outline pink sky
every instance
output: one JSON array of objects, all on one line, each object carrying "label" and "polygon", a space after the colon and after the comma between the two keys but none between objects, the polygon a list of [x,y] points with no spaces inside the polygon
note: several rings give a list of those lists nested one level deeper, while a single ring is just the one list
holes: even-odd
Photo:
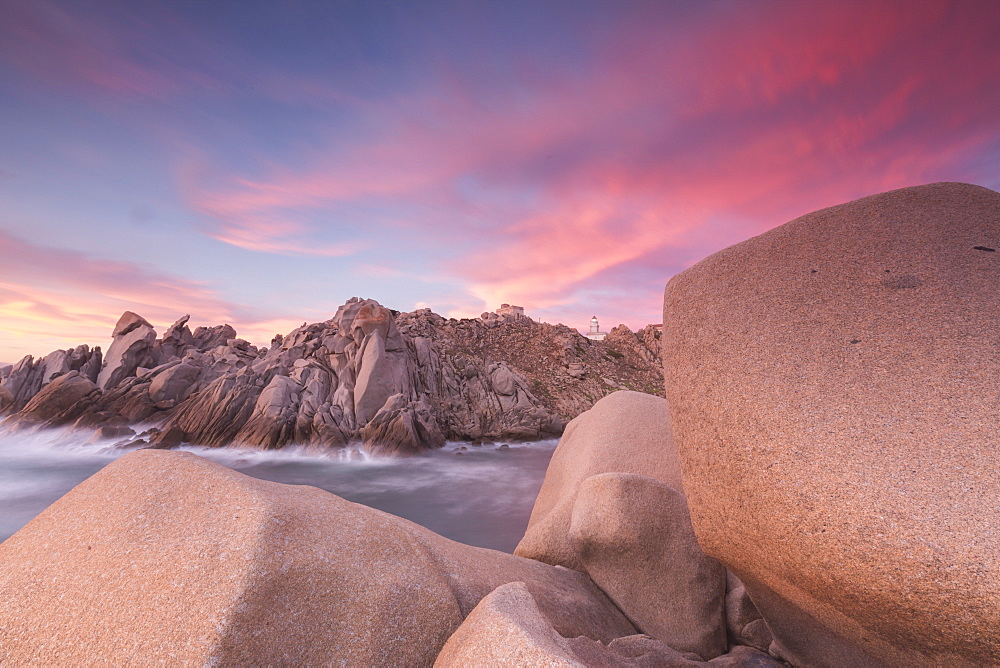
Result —
[{"label": "pink sky", "polygon": [[370,297],[401,311],[428,305],[446,316],[471,317],[505,302],[521,304],[532,317],[582,328],[595,313],[605,327],[657,323],[664,282],[707,255],[807,212],[889,189],[948,179],[1000,189],[1000,4],[985,2],[805,2],[295,3],[96,3],[85,11],[78,3],[17,0],[0,8],[0,159],[0,361],[83,343],[106,345],[120,312],[133,309],[161,328],[187,312],[195,325],[228,322],[257,345],[306,321],[325,320],[350,296]]}]

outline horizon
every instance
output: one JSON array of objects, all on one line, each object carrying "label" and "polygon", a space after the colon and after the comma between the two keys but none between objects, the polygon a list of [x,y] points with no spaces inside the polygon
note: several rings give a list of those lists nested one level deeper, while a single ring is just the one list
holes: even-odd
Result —
[{"label": "horizon", "polygon": [[8,363],[85,343],[107,349],[113,325],[126,309],[145,317],[159,332],[186,313],[195,327],[227,323],[258,347],[306,322],[326,321],[352,295],[365,294],[400,312],[429,307],[444,317],[474,318],[505,303],[521,305],[533,319],[586,331],[591,316],[635,330],[661,321],[662,289],[671,277],[713,253],[811,212],[889,190],[941,181],[961,181],[1000,191],[1000,88],[996,84],[1000,4],[935,0],[834,3],[807,1],[717,2],[282,2],[74,2],[13,0],[0,10],[0,298],[0,359]]},{"label": "horizon", "polygon": [[[274,336],[279,335],[286,337],[293,331],[301,327],[329,321],[336,316],[336,308],[329,317],[312,322],[307,321],[285,332],[277,332],[267,341],[246,340],[237,329],[237,338],[244,339],[259,349],[263,347],[270,348]],[[169,327],[186,314],[182,314],[170,322],[154,322],[145,318],[153,327],[157,335],[157,339],[160,339]],[[72,349],[82,344],[87,344],[92,351],[98,345],[104,354],[113,340],[111,333],[113,329],[108,332],[106,343],[96,342],[80,341],[75,345],[67,347]],[[523,314],[536,323],[560,326],[566,326],[575,331],[583,337],[587,333],[580,328],[562,323],[552,323],[533,317],[527,312]],[[412,309],[408,311],[403,311],[396,309],[390,304],[385,304],[376,298],[352,296],[347,299],[345,303],[351,299],[356,298],[362,300],[372,299],[397,314],[410,313],[421,309]],[[194,323],[190,320],[186,323],[193,333],[199,327],[204,326],[209,328],[232,323],[219,322],[215,323]],[[8,365],[13,366],[22,360],[24,356],[14,360],[0,360],[0,367]],[[606,333],[619,326],[627,326],[623,322],[609,327],[604,324],[600,324],[602,333]],[[437,312],[431,307],[420,307],[432,310],[431,312],[448,320],[458,321],[464,318],[447,317]],[[33,355],[29,353],[36,361],[59,348]],[[633,333],[648,326],[663,324],[651,322],[636,328],[628,327]],[[480,319],[484,313],[464,319]],[[123,312],[115,320],[122,318]],[[496,312],[497,309],[493,309],[489,312]],[[144,317],[140,312],[135,314]],[[590,321],[588,318],[588,330]]]}]

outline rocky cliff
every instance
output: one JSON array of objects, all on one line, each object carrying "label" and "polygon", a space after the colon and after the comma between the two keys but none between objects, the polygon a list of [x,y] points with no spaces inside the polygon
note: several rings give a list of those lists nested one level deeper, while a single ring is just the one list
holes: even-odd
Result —
[{"label": "rocky cliff", "polygon": [[0,373],[0,410],[8,414],[3,425],[14,428],[69,425],[96,430],[95,436],[166,448],[184,442],[209,446],[241,445],[271,449],[293,444],[335,448],[360,440],[370,450],[399,455],[441,445],[445,440],[534,439],[561,434],[564,423],[616,389],[633,389],[662,395],[658,331],[650,327],[635,333],[620,325],[601,343],[592,342],[566,326],[537,323],[526,317],[485,314],[478,319],[448,320],[426,309],[408,313],[393,312],[374,301],[353,298],[328,321],[303,326],[260,349],[239,338],[230,325],[189,329],[185,315],[158,338],[153,326],[137,314],[125,312],[115,326],[106,356],[85,346],[53,352],[38,361],[29,356]]}]

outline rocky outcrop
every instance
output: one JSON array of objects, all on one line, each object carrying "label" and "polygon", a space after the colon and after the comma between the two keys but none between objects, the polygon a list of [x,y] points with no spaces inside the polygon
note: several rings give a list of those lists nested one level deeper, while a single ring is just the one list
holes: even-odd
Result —
[{"label": "rocky outcrop", "polygon": [[[636,335],[619,326],[606,344],[594,344],[569,328],[536,323],[523,316],[450,321],[425,310],[400,315],[371,300],[349,300],[329,321],[302,326],[285,336],[276,336],[270,348],[259,349],[240,339],[229,325],[190,330],[184,315],[158,339],[150,323],[131,312],[123,314],[114,330],[112,343],[102,369],[100,350],[57,351],[37,363],[28,357],[11,370],[0,386],[0,411],[19,411],[50,379],[74,369],[96,382],[104,393],[76,412],[79,427],[118,426],[121,419],[162,433],[183,434],[183,441],[209,446],[237,445],[275,449],[290,444],[336,448],[360,439],[370,451],[403,455],[442,445],[444,440],[537,439],[561,434],[565,417],[571,417],[616,388],[630,384],[647,389],[662,384],[657,364],[658,332],[651,328]],[[41,426],[57,426],[56,418]]]},{"label": "rocky outcrop", "polygon": [[97,379],[97,386],[104,390],[116,388],[122,380],[133,375],[139,366],[151,367],[155,366],[154,347],[156,332],[150,324],[135,313],[125,312],[120,318],[115,327],[112,336],[112,343],[105,358],[104,365]]},{"label": "rocky outcrop", "polygon": [[1000,664],[1000,514],[997,503],[1000,486],[1000,314],[995,307],[1000,282],[1000,194],[979,186],[945,183],[898,190],[815,212],[713,255],[670,281],[664,294],[665,369],[673,432],[683,461],[684,485],[700,545],[737,574],[774,634],[775,650],[795,664],[822,666],[905,665],[983,666]]},{"label": "rocky outcrop", "polygon": [[48,355],[36,361],[32,356],[27,356],[11,367],[3,376],[0,385],[0,412],[8,412],[22,410],[34,396],[55,379],[72,371],[76,371],[89,380],[96,381],[102,362],[102,355],[100,347],[96,347],[91,351],[87,345],[81,345],[74,349],[54,351]]},{"label": "rocky outcrop", "polygon": [[165,657],[182,665],[346,665],[429,666],[450,636],[486,595],[507,583],[517,582],[558,636],[588,639],[598,646],[636,631],[614,606],[583,574],[506,554],[457,544],[407,521],[345,500],[315,488],[277,484],[253,479],[189,453],[142,450],[119,459],[71,491],[0,546],[0,653],[10,665],[81,665],[98,661],[127,666]]},{"label": "rocky outcrop", "polygon": [[57,424],[63,424],[76,418],[95,402],[100,393],[95,383],[78,371],[71,371],[58,377],[47,385],[27,403],[24,409],[4,422],[4,426],[17,427]]},{"label": "rocky outcrop", "polygon": [[427,405],[422,401],[407,403],[401,393],[390,397],[369,423],[362,428],[361,435],[365,442],[372,444],[371,450],[379,454],[401,455],[413,454],[429,447],[436,448],[444,445],[445,439],[440,430]]}]

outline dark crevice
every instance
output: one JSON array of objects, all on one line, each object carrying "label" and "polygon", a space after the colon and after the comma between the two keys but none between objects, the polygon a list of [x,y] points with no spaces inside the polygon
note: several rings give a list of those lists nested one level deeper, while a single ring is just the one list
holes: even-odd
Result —
[{"label": "dark crevice", "polygon": [[997,249],[984,246],[977,246],[979,245],[972,247],[976,250],[978,250],[988,252],[996,252],[996,250]]}]

